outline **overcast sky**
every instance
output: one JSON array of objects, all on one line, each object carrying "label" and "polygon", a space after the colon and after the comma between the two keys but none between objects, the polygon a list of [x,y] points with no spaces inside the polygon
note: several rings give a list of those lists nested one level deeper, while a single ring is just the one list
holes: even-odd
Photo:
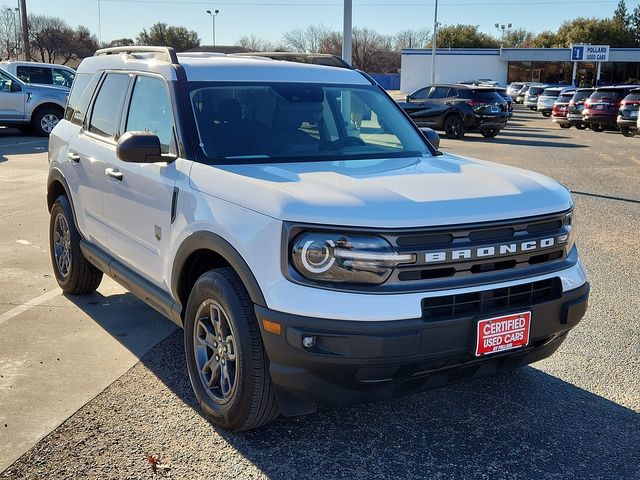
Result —
[{"label": "overcast sky", "polygon": [[[134,38],[141,29],[159,21],[175,25],[183,25],[198,32],[203,44],[211,44],[211,18],[204,12],[208,9],[219,9],[220,13],[216,20],[216,37],[218,45],[233,44],[244,34],[253,34],[277,42],[284,31],[312,24],[322,24],[337,30],[342,30],[342,0],[245,0],[212,2],[192,0],[99,0],[27,0],[28,12],[63,17],[71,26],[84,25],[98,35],[98,3],[100,3],[102,39],[106,41],[124,37]],[[512,23],[515,28],[524,28],[537,32],[548,29],[556,29],[563,21],[579,16],[610,17],[618,0],[439,0],[439,21],[443,24],[464,23],[478,25],[483,32],[496,33],[494,23]],[[354,0],[353,26],[365,26],[381,32],[390,34],[402,29],[432,27],[434,0]],[[0,0],[0,5],[15,7],[18,0]],[[630,11],[637,5],[639,0],[626,0]]]}]

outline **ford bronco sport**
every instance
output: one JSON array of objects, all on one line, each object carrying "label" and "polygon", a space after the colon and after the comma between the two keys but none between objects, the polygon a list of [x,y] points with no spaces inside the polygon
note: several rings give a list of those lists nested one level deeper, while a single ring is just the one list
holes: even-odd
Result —
[{"label": "ford bronco sport", "polygon": [[[169,47],[118,47],[102,50],[80,63],[63,120],[55,128],[50,139],[48,193],[51,256],[56,279],[65,294],[94,292],[105,273],[184,329],[186,362],[194,392],[206,416],[227,429],[244,430],[264,425],[278,416],[312,413],[320,405],[343,405],[417,391],[528,364],[551,355],[585,314],[589,288],[574,242],[573,205],[569,191],[545,176],[514,168],[438,152],[385,91],[357,70],[215,54],[177,54]],[[367,120],[358,113],[371,111]]]}]

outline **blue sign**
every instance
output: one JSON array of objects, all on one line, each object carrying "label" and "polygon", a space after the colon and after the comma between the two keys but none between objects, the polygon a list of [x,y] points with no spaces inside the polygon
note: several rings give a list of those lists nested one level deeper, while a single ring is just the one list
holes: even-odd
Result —
[{"label": "blue sign", "polygon": [[571,60],[574,61],[583,61],[584,59],[584,55],[585,47],[581,45],[582,46],[572,46],[571,56]]}]

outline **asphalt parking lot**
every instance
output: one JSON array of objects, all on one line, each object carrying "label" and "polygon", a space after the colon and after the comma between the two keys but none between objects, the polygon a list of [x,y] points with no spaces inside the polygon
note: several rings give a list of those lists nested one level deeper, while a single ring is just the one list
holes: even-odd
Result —
[{"label": "asphalt parking lot", "polygon": [[573,191],[576,205],[579,248],[591,280],[592,291],[587,315],[553,357],[514,372],[382,402],[319,412],[311,416],[279,419],[272,425],[249,433],[231,434],[209,424],[200,414],[187,378],[181,332],[111,281],[105,280],[96,294],[78,299],[61,296],[51,275],[47,242],[48,219],[45,203],[46,141],[0,130],[0,370],[0,472],[0,478],[351,478],[537,478],[640,478],[640,266],[638,230],[640,223],[640,137],[626,138],[617,133],[563,130],[533,111],[517,108],[515,117],[498,137],[489,141],[474,133],[463,140],[441,140],[444,151],[534,170],[558,179]]}]

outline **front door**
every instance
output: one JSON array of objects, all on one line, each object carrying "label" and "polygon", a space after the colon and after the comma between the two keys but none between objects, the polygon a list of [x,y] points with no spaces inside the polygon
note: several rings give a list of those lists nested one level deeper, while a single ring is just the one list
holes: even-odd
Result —
[{"label": "front door", "polygon": [[24,121],[25,111],[25,91],[19,83],[4,72],[0,70],[0,121],[8,123]]},{"label": "front door", "polygon": [[[162,259],[169,257],[172,199],[180,160],[168,163],[126,163],[112,155],[105,165],[106,175],[103,190],[104,214],[106,221],[106,243],[108,250],[128,266],[161,288],[168,289],[168,284]],[[168,87],[164,79],[156,76],[140,75],[135,78],[132,94],[125,110],[124,131],[149,131],[159,136],[163,153],[177,153],[174,132],[174,122]]]}]

